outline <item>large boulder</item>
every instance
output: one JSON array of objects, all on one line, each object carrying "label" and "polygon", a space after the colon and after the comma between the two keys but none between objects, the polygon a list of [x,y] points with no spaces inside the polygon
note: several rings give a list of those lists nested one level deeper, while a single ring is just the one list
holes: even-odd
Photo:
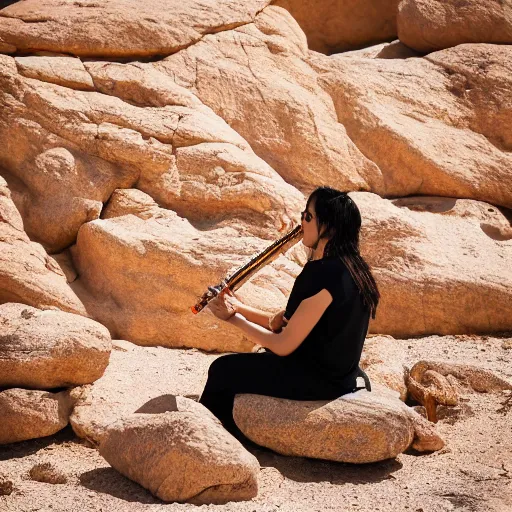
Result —
[{"label": "large boulder", "polygon": [[431,334],[483,333],[507,331],[512,327],[509,304],[512,299],[512,272],[504,262],[512,261],[512,230],[507,219],[499,209],[491,205],[474,201],[443,198],[410,198],[391,202],[369,193],[352,193],[353,197],[360,209],[364,220],[361,238],[361,251],[371,267],[382,295],[376,318],[370,325],[371,333],[386,333],[398,338]]},{"label": "large boulder", "polygon": [[462,3],[458,0],[402,0],[399,5],[397,20],[398,33],[400,40],[411,47],[424,53],[456,46],[465,43],[495,43],[508,44],[512,43],[512,5],[509,0],[466,0]]},{"label": "large boulder", "polygon": [[166,412],[151,414],[138,414],[122,419],[110,426],[107,434],[99,448],[100,454],[118,471],[143,486],[156,496],[165,501],[191,502],[197,504],[215,503],[220,504],[232,501],[250,500],[257,495],[259,466],[257,459],[223,428],[219,421],[202,405],[182,397],[176,397]]},{"label": "large boulder", "polygon": [[304,34],[287,10],[272,5],[258,14],[253,23],[226,32],[208,35],[196,44],[154,64],[160,70],[168,74],[180,85],[188,88],[247,140],[256,154],[268,163],[288,182],[306,192],[322,183],[350,190],[365,190],[380,191],[381,177],[378,167],[363,156],[347,135],[344,126],[339,122],[330,97],[319,87],[317,73],[304,61],[309,52]]},{"label": "large boulder", "polygon": [[[0,120],[0,137],[8,142],[0,148],[0,163],[6,171],[2,173],[13,191],[13,199],[21,213],[28,235],[41,242],[50,252],[58,252],[73,243],[82,224],[100,217],[103,206],[117,188],[137,187],[149,193],[164,207],[171,208],[197,222],[219,222],[230,214],[256,233],[272,237],[290,223],[291,218],[302,206],[303,196],[253,153],[247,142],[210,109],[168,77],[149,66],[124,64],[87,63],[87,70],[100,91],[76,90],[62,86],[62,75],[75,68],[64,63],[60,57],[32,57],[29,66],[7,56],[0,56],[0,80],[5,113]],[[251,214],[258,218],[258,222],[246,222]],[[119,83],[118,87],[110,87],[111,82]],[[157,96],[161,103],[154,104]]]},{"label": "large boulder", "polygon": [[304,0],[274,0],[273,4],[287,9],[295,19],[306,34],[309,48],[315,51],[328,54],[369,46],[374,43],[390,40],[397,35],[396,21],[398,0],[329,0],[317,1],[313,4]]},{"label": "large boulder", "polygon": [[508,207],[512,206],[512,189],[501,185],[509,181],[512,162],[512,120],[510,101],[512,90],[512,46],[501,45],[469,44],[431,54],[424,58],[395,59],[341,58],[326,57],[318,54],[308,60],[320,74],[319,80],[332,97],[339,119],[358,148],[380,168],[383,176],[383,191],[380,195],[398,197],[413,195],[436,195],[476,199]]},{"label": "large boulder", "polygon": [[0,444],[5,444],[52,435],[65,427],[68,423],[74,400],[68,391],[64,391],[57,393],[42,391],[13,388],[0,392]]},{"label": "large boulder", "polygon": [[81,302],[68,285],[64,274],[57,263],[48,255],[39,243],[31,242],[24,230],[23,222],[19,212],[11,199],[11,193],[5,180],[0,176],[0,304],[11,302],[23,303],[42,309],[54,308],[74,313],[86,315],[86,310]]},{"label": "large boulder", "polygon": [[108,364],[111,347],[111,339],[107,329],[93,320],[69,313],[51,310],[43,311],[22,304],[8,303],[0,306],[0,387],[23,387],[41,389],[47,389],[91,383],[100,378]]},{"label": "large boulder", "polygon": [[333,401],[299,401],[282,399],[260,395],[243,394],[236,396],[233,412],[236,424],[246,436],[254,442],[284,455],[300,456],[352,463],[367,463],[393,458],[411,446],[420,451],[432,451],[441,449],[445,444],[426,420],[399,400],[397,394],[384,388],[376,388],[372,393],[362,390],[339,398]]},{"label": "large boulder", "polygon": [[128,58],[159,56],[169,54],[198,41],[207,33],[217,32],[248,23],[254,19],[255,14],[268,4],[271,0],[253,0],[249,1],[229,0],[190,0],[186,2],[175,0],[156,1],[151,0],[141,3],[124,0],[93,1],[51,0],[42,3],[36,0],[28,0],[23,2],[18,2],[2,10],[0,21],[0,51],[10,53],[28,51],[49,51],[88,57],[124,57]]},{"label": "large boulder", "polygon": [[173,212],[160,208],[141,192],[130,194],[126,192],[115,196],[115,202],[105,210],[108,218],[87,223],[80,229],[76,245],[71,250],[80,278],[73,283],[73,288],[85,303],[93,317],[108,327],[113,336],[145,345],[159,345],[177,347],[195,347],[207,350],[228,351],[232,350],[249,351],[253,345],[234,327],[224,324],[222,329],[218,328],[219,321],[207,310],[195,316],[191,312],[191,308],[210,285],[216,285],[227,274],[233,271],[271,243],[248,235],[234,219],[227,219],[222,227],[206,231],[199,230]]}]

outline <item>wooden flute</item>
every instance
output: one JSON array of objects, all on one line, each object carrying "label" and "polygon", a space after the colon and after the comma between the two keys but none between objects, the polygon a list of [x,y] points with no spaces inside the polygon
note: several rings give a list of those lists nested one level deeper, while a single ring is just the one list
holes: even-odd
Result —
[{"label": "wooden flute", "polygon": [[230,275],[225,277],[220,284],[213,286],[209,286],[207,291],[201,297],[195,305],[191,307],[191,311],[196,314],[206,307],[210,301],[225,289],[236,290],[254,274],[258,270],[263,266],[273,261],[281,254],[290,248],[302,235],[302,229],[301,224],[297,226],[255,256],[247,263],[241,266]]}]

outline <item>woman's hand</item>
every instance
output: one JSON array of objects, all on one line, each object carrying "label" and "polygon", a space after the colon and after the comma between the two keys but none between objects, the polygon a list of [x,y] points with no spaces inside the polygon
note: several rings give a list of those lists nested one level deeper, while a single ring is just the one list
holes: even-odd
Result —
[{"label": "woman's hand", "polygon": [[285,310],[280,310],[282,311],[277,312],[274,316],[270,318],[269,322],[269,326],[271,331],[277,333],[281,331],[283,327],[285,327],[288,322],[288,321],[284,316]]},{"label": "woman's hand", "polygon": [[225,289],[216,297],[209,302],[208,306],[214,315],[218,318],[225,321],[229,320],[232,316],[236,314],[237,310],[237,303],[239,303],[238,299],[235,298],[233,294],[229,289]]}]

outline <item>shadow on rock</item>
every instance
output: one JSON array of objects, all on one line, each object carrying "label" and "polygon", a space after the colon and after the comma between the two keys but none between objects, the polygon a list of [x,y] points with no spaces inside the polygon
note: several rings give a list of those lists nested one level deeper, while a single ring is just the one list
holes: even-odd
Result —
[{"label": "shadow on rock", "polygon": [[248,449],[257,458],[262,468],[269,467],[274,467],[285,477],[297,482],[328,482],[335,485],[340,485],[348,483],[359,485],[370,484],[393,478],[392,473],[401,469],[403,465],[395,459],[366,464],[350,464],[298,457],[290,457],[280,455],[264,448],[252,448]]},{"label": "shadow on rock", "polygon": [[138,484],[125,477],[112,468],[99,468],[84,473],[80,475],[80,484],[90,490],[110,495],[130,502],[137,502],[145,504],[160,504],[163,502],[156,498],[148,491]]},{"label": "shadow on rock", "polygon": [[166,412],[171,412],[178,411],[177,401],[175,395],[167,394],[152,399],[147,402],[134,412],[136,413],[153,414],[160,414]]}]

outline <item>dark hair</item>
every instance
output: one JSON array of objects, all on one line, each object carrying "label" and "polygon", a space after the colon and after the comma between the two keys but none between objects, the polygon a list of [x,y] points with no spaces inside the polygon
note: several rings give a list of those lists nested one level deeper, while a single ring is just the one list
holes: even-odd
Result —
[{"label": "dark hair", "polygon": [[325,231],[319,238],[331,237],[324,248],[324,257],[336,256],[340,257],[350,272],[358,288],[364,303],[370,310],[371,315],[374,319],[380,296],[377,285],[368,265],[361,255],[359,248],[359,236],[361,225],[361,217],[358,207],[346,192],[342,192],[326,186],[322,186],[314,190],[308,198],[306,210],[313,200],[316,214],[316,220],[318,231],[325,227]]}]

